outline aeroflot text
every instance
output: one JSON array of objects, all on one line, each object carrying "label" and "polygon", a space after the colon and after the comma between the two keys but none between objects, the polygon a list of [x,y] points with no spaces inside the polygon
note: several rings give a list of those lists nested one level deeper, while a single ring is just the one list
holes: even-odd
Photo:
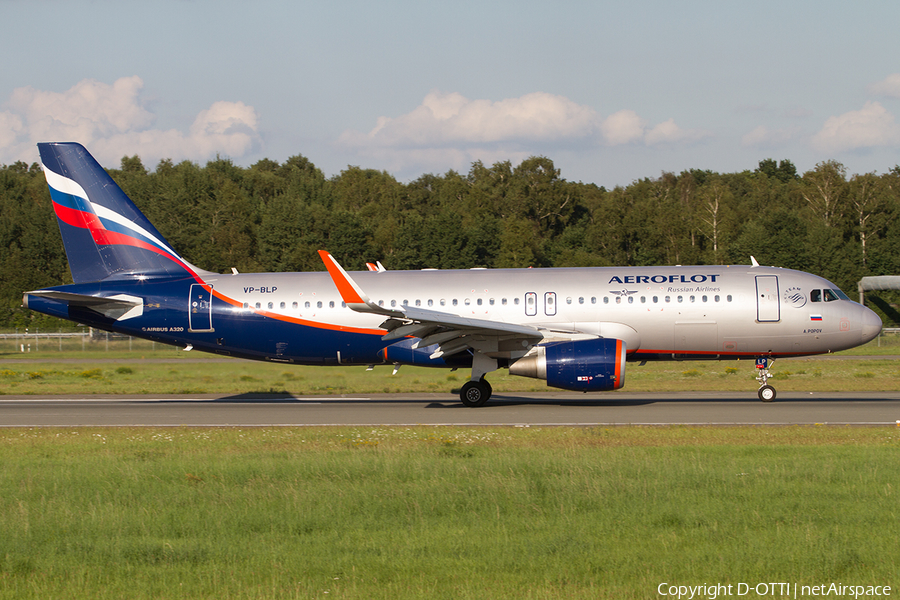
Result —
[{"label": "aeroflot text", "polygon": [[703,283],[708,282],[715,283],[720,274],[705,275],[701,274],[689,275],[655,275],[651,276],[643,275],[627,275],[622,277],[614,276],[610,279],[608,283],[630,284],[653,283],[659,284],[664,283]]},{"label": "aeroflot text", "polygon": [[719,598],[754,596],[750,597],[788,597],[792,598],[807,597],[818,597],[855,598],[881,596],[891,596],[892,588],[888,586],[879,586],[845,585],[841,583],[835,583],[815,585],[805,585],[789,582],[774,582],[750,584],[746,583],[728,584],[708,584],[694,586],[674,585],[664,582],[657,587],[657,595],[690,600],[694,598],[712,600]]}]

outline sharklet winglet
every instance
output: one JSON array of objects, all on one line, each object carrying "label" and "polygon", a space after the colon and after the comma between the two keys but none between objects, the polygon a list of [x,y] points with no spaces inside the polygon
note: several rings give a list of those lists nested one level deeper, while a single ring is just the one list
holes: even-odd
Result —
[{"label": "sharklet winglet", "polygon": [[318,250],[319,254],[327,269],[345,304],[354,311],[379,314],[389,316],[402,316],[403,313],[383,308],[372,302],[358,285],[333,257],[330,253],[324,250]]}]

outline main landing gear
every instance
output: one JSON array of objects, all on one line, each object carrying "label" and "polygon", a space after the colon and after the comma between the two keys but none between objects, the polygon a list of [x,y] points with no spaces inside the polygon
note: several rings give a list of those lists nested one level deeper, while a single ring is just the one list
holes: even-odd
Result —
[{"label": "main landing gear", "polygon": [[[767,384],[768,379],[773,376],[768,369],[768,359],[764,357],[756,359],[756,367],[758,370],[758,374],[756,378],[760,383],[758,391],[759,399],[764,402],[772,402],[776,397],[776,391],[774,387]],[[771,362],[774,364],[774,358]]]},{"label": "main landing gear", "polygon": [[[460,398],[463,404],[468,407],[481,407],[488,401],[492,393],[492,387],[485,378],[485,375],[498,369],[498,360],[488,356],[478,348],[472,347],[473,362],[471,379],[462,386],[460,393]],[[496,343],[493,346],[484,350],[497,351]]]},{"label": "main landing gear", "polygon": [[468,407],[481,407],[488,401],[492,393],[492,388],[489,382],[482,377],[479,381],[469,381],[464,384],[460,392],[460,397],[463,404]]}]

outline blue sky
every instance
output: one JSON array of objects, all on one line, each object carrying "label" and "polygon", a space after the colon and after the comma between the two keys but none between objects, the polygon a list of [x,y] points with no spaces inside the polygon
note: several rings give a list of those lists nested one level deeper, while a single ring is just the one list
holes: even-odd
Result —
[{"label": "blue sky", "polygon": [[762,158],[789,159],[803,172],[830,158],[844,163],[849,173],[885,172],[900,162],[900,43],[896,32],[900,3],[815,1],[550,2],[439,2],[387,0],[383,2],[208,1],[0,0],[0,21],[7,24],[0,39],[0,163],[37,161],[36,141],[82,141],[105,166],[117,167],[121,156],[139,154],[150,169],[162,158],[203,162],[219,154],[246,166],[266,157],[280,162],[301,153],[330,176],[351,165],[387,170],[402,181],[451,169],[467,172],[473,160],[518,162],[532,154],[551,157],[566,179],[611,186],[690,168],[729,172],[754,169]]}]

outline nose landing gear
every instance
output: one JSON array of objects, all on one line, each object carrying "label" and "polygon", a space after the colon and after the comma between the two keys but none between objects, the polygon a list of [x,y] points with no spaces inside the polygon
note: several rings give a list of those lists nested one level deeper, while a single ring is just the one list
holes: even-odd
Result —
[{"label": "nose landing gear", "polygon": [[[776,397],[776,391],[774,387],[767,384],[768,379],[773,376],[768,369],[768,359],[764,357],[756,359],[756,366],[758,373],[756,379],[760,384],[758,391],[759,399],[764,402],[772,402]],[[771,362],[774,364],[774,358]]]}]

